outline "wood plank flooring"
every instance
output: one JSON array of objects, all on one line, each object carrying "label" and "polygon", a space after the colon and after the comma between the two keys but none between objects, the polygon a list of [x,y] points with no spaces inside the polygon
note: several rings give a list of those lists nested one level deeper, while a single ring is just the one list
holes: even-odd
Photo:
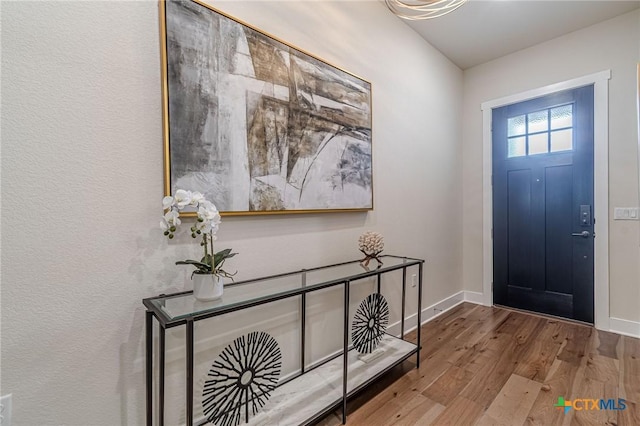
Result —
[{"label": "wood plank flooring", "polygon": [[[414,358],[397,367],[350,401],[347,425],[385,426],[440,425],[472,426],[517,425],[603,425],[640,426],[640,340],[597,330],[585,325],[499,308],[463,303],[423,326],[421,335],[422,345],[420,370],[415,368]],[[569,401],[580,399],[625,399],[625,410],[570,410],[566,413],[555,406],[560,396]],[[336,426],[341,424],[341,411],[335,411],[320,422],[320,426]],[[415,340],[415,332],[406,338]]]}]

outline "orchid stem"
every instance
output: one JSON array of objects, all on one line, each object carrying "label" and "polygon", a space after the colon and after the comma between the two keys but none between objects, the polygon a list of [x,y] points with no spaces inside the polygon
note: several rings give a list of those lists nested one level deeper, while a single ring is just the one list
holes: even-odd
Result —
[{"label": "orchid stem", "polygon": [[204,262],[202,263],[206,263],[208,251],[208,247],[207,245],[208,243],[206,234],[203,234],[203,238],[204,254]]},{"label": "orchid stem", "polygon": [[215,255],[213,245],[213,232],[210,232],[211,246],[211,273],[214,274],[215,274]]}]

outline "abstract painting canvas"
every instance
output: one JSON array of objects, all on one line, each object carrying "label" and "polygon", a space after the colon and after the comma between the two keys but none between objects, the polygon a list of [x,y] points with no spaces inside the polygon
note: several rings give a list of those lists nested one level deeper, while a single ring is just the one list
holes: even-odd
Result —
[{"label": "abstract painting canvas", "polygon": [[165,190],[167,196],[179,189],[198,191],[214,202],[220,211],[227,214],[292,213],[299,212],[363,210],[373,209],[372,161],[371,88],[370,83],[230,17],[196,0],[172,1],[161,1],[164,96]]}]

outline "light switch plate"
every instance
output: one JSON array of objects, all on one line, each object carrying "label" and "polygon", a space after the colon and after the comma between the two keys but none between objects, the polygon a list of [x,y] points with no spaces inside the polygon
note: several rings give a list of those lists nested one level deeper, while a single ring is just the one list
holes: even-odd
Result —
[{"label": "light switch plate", "polygon": [[639,220],[639,209],[634,207],[615,207],[614,210],[614,220]]}]

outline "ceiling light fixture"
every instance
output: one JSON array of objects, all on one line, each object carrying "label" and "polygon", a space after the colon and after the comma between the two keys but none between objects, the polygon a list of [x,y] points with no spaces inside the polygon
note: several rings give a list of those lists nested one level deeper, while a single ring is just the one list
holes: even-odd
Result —
[{"label": "ceiling light fixture", "polygon": [[401,18],[408,20],[417,20],[437,18],[453,11],[463,5],[468,0],[385,0],[387,7],[396,15]]}]

